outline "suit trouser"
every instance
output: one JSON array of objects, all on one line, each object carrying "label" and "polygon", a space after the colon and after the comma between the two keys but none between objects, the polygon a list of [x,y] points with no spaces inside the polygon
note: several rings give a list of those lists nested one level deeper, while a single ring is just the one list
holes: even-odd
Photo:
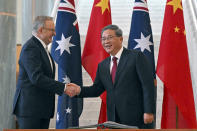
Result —
[{"label": "suit trouser", "polygon": [[50,118],[41,118],[25,117],[21,117],[17,116],[17,119],[19,126],[20,129],[47,129],[49,128]]}]

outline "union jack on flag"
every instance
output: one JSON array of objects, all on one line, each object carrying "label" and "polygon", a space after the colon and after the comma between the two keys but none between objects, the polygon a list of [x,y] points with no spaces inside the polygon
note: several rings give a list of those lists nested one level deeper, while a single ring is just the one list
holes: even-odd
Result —
[{"label": "union jack on flag", "polygon": [[[61,0],[58,10],[57,14],[56,27],[56,36],[54,36],[52,46],[51,53],[58,66],[58,80],[66,84],[71,82],[75,83],[80,86],[82,86],[82,78],[81,57],[81,51],[80,38],[77,21],[75,10],[75,7],[74,0]],[[79,126],[79,118],[82,111],[83,105],[83,99],[79,98],[71,98],[64,94],[63,95],[58,97],[57,115],[56,126],[57,129],[64,129],[75,126]]]}]

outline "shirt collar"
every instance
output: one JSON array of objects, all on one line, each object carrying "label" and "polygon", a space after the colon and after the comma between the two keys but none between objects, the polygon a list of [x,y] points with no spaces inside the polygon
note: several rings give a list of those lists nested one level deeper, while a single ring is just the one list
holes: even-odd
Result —
[{"label": "shirt collar", "polygon": [[45,41],[43,41],[34,33],[31,34],[35,37],[41,42],[42,45],[46,50],[47,46],[44,42]]},{"label": "shirt collar", "polygon": [[117,59],[120,60],[121,55],[123,51],[123,45],[121,48],[115,56],[112,56],[111,54],[111,61],[113,57],[119,58]]}]

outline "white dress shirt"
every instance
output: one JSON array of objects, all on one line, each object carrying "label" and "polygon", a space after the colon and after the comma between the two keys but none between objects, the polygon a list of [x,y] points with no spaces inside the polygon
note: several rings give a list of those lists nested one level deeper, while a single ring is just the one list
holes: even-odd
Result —
[{"label": "white dress shirt", "polygon": [[113,57],[116,57],[117,59],[117,67],[122,53],[123,51],[123,45],[121,48],[115,56],[113,56],[111,55],[110,68],[110,74],[113,66],[113,59],[112,61]]}]

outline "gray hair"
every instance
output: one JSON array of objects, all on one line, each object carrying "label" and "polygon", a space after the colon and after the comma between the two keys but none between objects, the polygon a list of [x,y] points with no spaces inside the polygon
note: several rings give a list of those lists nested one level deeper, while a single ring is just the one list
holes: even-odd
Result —
[{"label": "gray hair", "polygon": [[112,30],[116,31],[115,32],[115,34],[118,38],[119,37],[123,36],[123,33],[121,29],[116,25],[108,25],[104,27],[101,32],[101,37],[103,33],[103,32],[109,29]]},{"label": "gray hair", "polygon": [[45,22],[49,20],[53,20],[53,17],[47,16],[37,16],[34,21],[33,26],[33,31],[35,34],[40,27],[44,27]]}]

